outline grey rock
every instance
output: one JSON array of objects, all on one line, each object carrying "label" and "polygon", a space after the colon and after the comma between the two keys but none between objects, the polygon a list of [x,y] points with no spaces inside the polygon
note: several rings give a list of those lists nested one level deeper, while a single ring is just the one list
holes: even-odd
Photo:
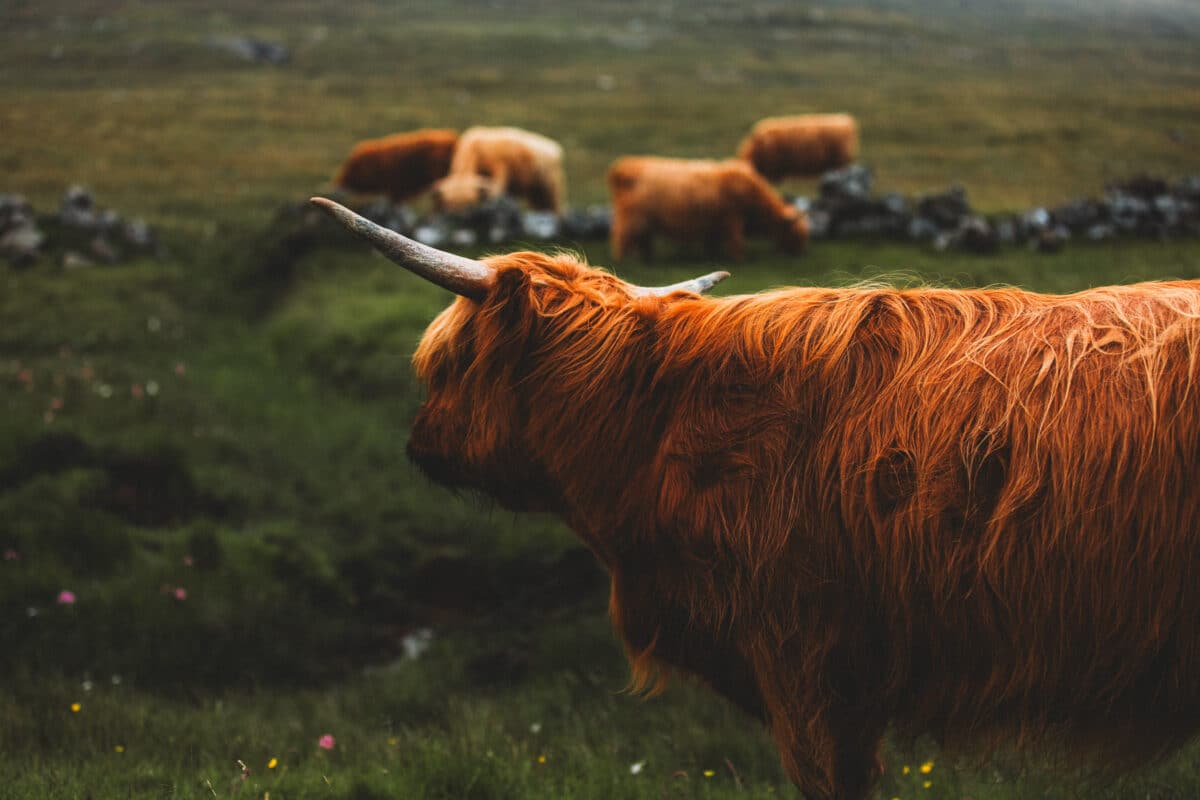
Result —
[{"label": "grey rock", "polygon": [[1152,203],[1153,209],[1159,221],[1170,229],[1178,226],[1182,217],[1182,210],[1180,202],[1173,196],[1168,194],[1154,196]]},{"label": "grey rock", "polygon": [[1021,229],[1024,237],[1031,240],[1037,237],[1039,233],[1049,228],[1052,222],[1052,218],[1048,210],[1042,207],[1036,207],[1024,213],[1021,219]]},{"label": "grey rock", "polygon": [[221,36],[210,38],[209,42],[210,46],[233,54],[247,61],[253,62],[279,65],[287,63],[291,56],[290,51],[285,45],[252,37],[240,36]]},{"label": "grey rock", "polygon": [[820,208],[814,208],[809,214],[809,233],[811,238],[819,239],[828,237],[831,233],[832,217],[828,211]]},{"label": "grey rock", "polygon": [[381,198],[372,202],[360,211],[361,215],[381,226],[405,235],[411,235],[418,221],[416,213],[406,205],[400,204],[394,204],[385,198]]},{"label": "grey rock", "polygon": [[35,262],[39,256],[39,252],[46,240],[45,235],[33,225],[24,225],[11,229],[0,237],[0,253],[14,266],[27,266]]},{"label": "grey rock", "polygon": [[121,241],[139,251],[148,252],[154,250],[157,244],[157,237],[150,225],[140,218],[135,218],[121,226]]},{"label": "grey rock", "polygon": [[1174,190],[1175,195],[1189,199],[1196,202],[1200,202],[1200,175],[1183,177],[1177,184]]},{"label": "grey rock", "polygon": [[819,186],[819,195],[822,199],[831,200],[850,198],[861,199],[866,199],[870,197],[873,179],[872,172],[867,166],[860,164],[853,164],[837,170],[826,172],[821,176]]},{"label": "grey rock", "polygon": [[1019,224],[1017,220],[1010,216],[1003,216],[997,218],[992,221],[992,225],[998,243],[1002,245],[1013,245],[1018,241],[1019,233]]},{"label": "grey rock", "polygon": [[450,244],[456,247],[472,247],[478,242],[478,236],[474,230],[465,228],[461,228],[453,230],[449,238]]},{"label": "grey rock", "polygon": [[941,229],[955,230],[963,219],[972,213],[964,186],[955,185],[943,192],[922,196],[916,203],[916,214],[930,220]]},{"label": "grey rock", "polygon": [[524,235],[541,240],[550,240],[558,236],[560,230],[559,219],[555,213],[547,211],[527,211],[522,215],[521,226]]},{"label": "grey rock", "polygon": [[98,224],[97,211],[92,193],[84,187],[77,185],[73,185],[67,189],[61,202],[58,217],[63,224],[73,227],[89,229],[95,229]]},{"label": "grey rock", "polygon": [[593,205],[583,209],[573,209],[566,212],[560,222],[561,233],[563,237],[574,240],[600,240],[608,237],[611,228],[612,212],[608,206]]},{"label": "grey rock", "polygon": [[35,221],[33,209],[25,197],[18,194],[0,194],[0,233],[19,227],[33,226]]},{"label": "grey rock", "polygon": [[988,253],[993,252],[998,248],[999,240],[995,231],[985,218],[978,216],[972,216],[964,219],[955,233],[956,244],[963,249],[973,253]]},{"label": "grey rock", "polygon": [[449,233],[446,228],[440,225],[426,223],[421,225],[417,226],[413,232],[413,238],[422,243],[431,247],[440,247],[444,245],[449,238]]},{"label": "grey rock", "polygon": [[931,220],[922,216],[916,216],[911,219],[908,225],[907,233],[909,238],[916,241],[929,241],[935,238],[940,232],[938,226]]},{"label": "grey rock", "polygon": [[898,216],[908,215],[909,211],[909,201],[902,195],[895,192],[889,192],[881,196],[880,201],[886,211],[890,214]]},{"label": "grey rock", "polygon": [[1142,198],[1121,192],[1110,193],[1107,199],[1110,211],[1111,220],[1118,229],[1127,232],[1134,232],[1145,228],[1150,223],[1150,205]]},{"label": "grey rock", "polygon": [[1107,204],[1102,204],[1089,199],[1079,199],[1055,208],[1050,212],[1050,216],[1055,223],[1064,225],[1074,233],[1083,232],[1093,225],[1108,219],[1108,209]]}]

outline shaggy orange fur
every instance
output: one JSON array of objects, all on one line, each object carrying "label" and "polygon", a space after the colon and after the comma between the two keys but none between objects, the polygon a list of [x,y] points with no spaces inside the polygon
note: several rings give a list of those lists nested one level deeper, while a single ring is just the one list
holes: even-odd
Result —
[{"label": "shaggy orange fur", "polygon": [[396,134],[379,139],[363,141],[355,146],[343,164],[334,180],[335,185],[352,192],[367,194],[386,194],[394,202],[403,202],[420,194],[448,172],[459,134],[453,130],[422,129],[413,132]]},{"label": "shaggy orange fur", "polygon": [[641,687],[672,671],[694,674],[770,727],[789,775],[810,798],[865,798],[875,780],[883,730],[931,734],[944,744],[1027,743],[1047,735],[1086,752],[1154,756],[1177,746],[1200,728],[1200,490],[1200,282],[1152,283],[1051,296],[1010,289],[803,288],[711,300],[688,293],[638,298],[623,281],[565,256],[519,253],[491,258],[499,279],[481,303],[460,298],[431,324],[413,360],[430,393],[412,429],[409,455],[437,481],[484,491],[511,508],[557,511],[612,572],[611,612]]},{"label": "shaggy orange fur", "polygon": [[512,127],[474,127],[464,132],[459,142],[447,176],[434,187],[434,203],[444,210],[458,210],[504,194],[526,199],[531,208],[561,213],[565,201],[566,183],[562,163],[562,148],[558,143],[538,134]]},{"label": "shaggy orange fur", "polygon": [[808,216],[782,201],[769,185],[745,163],[737,160],[716,161],[642,157],[622,157],[611,166],[606,179],[614,202],[611,244],[614,259],[620,260],[636,245],[647,260],[652,256],[654,236],[662,235],[686,242],[702,243],[710,253],[723,249],[728,257],[739,262],[745,255],[744,237],[747,232],[767,232],[774,236],[782,249],[794,253],[804,251],[808,238]]},{"label": "shaggy orange fur", "polygon": [[859,146],[858,126],[854,118],[846,114],[815,114],[767,118],[759,121],[739,146],[738,157],[751,163],[759,173],[772,182],[777,182],[787,177],[805,177],[818,175],[825,171],[853,163],[857,158]]}]

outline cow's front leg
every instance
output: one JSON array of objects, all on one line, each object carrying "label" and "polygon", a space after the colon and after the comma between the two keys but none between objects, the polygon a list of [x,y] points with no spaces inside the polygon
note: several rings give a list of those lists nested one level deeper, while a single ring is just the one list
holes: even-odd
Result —
[{"label": "cow's front leg", "polygon": [[865,800],[882,772],[880,749],[887,720],[835,705],[815,712],[798,707],[772,718],[771,727],[788,775],[809,800]]}]

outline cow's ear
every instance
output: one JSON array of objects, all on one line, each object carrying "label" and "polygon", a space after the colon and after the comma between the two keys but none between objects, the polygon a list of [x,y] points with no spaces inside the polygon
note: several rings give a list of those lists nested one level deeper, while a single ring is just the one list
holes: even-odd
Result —
[{"label": "cow's ear", "polygon": [[528,304],[531,285],[529,275],[526,270],[519,268],[509,268],[498,271],[493,296],[506,305],[515,304],[524,306]]},{"label": "cow's ear", "polygon": [[496,284],[489,293],[484,310],[490,324],[500,340],[521,350],[532,334],[538,316],[534,309],[534,301],[532,295],[532,283],[526,270],[518,268],[498,270]]}]

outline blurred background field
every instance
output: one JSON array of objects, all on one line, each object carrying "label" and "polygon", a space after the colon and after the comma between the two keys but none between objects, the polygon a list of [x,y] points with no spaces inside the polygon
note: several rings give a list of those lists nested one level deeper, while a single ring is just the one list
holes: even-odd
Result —
[{"label": "blurred background field", "polygon": [[[0,6],[0,192],[23,193],[39,211],[54,211],[69,184],[86,184],[103,206],[146,219],[158,232],[160,251],[116,264],[66,271],[50,256],[22,269],[0,263],[0,797],[431,797],[436,798],[795,797],[763,732],[710,693],[681,683],[648,702],[622,693],[627,669],[605,619],[606,578],[587,552],[552,518],[510,515],[432,486],[409,466],[402,451],[420,394],[407,363],[423,328],[450,298],[345,240],[316,241],[278,270],[277,209],[322,190],[356,140],[424,126],[520,125],[564,144],[571,205],[605,202],[604,169],[622,153],[725,157],[758,117],[785,112],[846,110],[858,116],[877,187],[914,194],[961,182],[976,208],[995,213],[1100,193],[1105,182],[1147,172],[1170,178],[1200,173],[1200,11],[1191,2],[870,0],[811,3],[650,2],[546,3],[524,0],[407,5],[372,0],[239,2],[9,1]],[[1074,241],[1053,255],[1012,247],[984,256],[936,252],[904,242],[819,240],[803,258],[782,258],[760,242],[717,293],[879,278],[969,286],[1009,283],[1057,293],[1130,280],[1200,277],[1200,239]],[[1047,770],[1052,755],[1000,755],[985,767],[916,741],[892,747],[879,798],[1193,797],[1200,793],[1200,749],[1123,778]],[[711,269],[716,260],[666,256],[659,264],[623,263],[618,273],[642,284],[667,283]],[[240,36],[286,45],[285,63],[247,61],[229,45]],[[598,265],[610,263],[604,243],[568,243]],[[812,192],[812,182],[791,181],[789,192]]]}]

